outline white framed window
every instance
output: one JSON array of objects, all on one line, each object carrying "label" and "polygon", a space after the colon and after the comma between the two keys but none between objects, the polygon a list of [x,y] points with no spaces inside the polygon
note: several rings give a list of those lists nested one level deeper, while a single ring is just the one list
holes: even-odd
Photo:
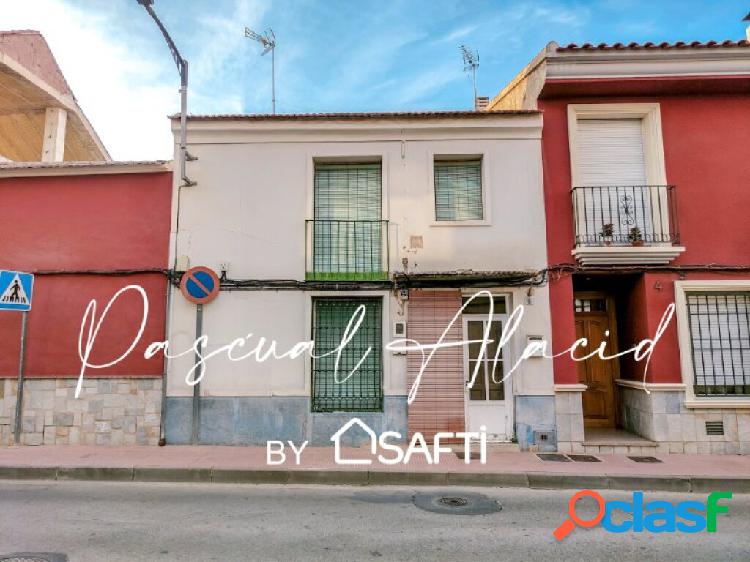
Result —
[{"label": "white framed window", "polygon": [[486,171],[482,156],[433,156],[433,183],[434,225],[466,225],[487,224],[487,217]]},{"label": "white framed window", "polygon": [[687,388],[686,400],[687,406],[717,407],[723,405],[729,407],[750,407],[750,281],[677,281],[675,285],[677,319],[683,381]]}]

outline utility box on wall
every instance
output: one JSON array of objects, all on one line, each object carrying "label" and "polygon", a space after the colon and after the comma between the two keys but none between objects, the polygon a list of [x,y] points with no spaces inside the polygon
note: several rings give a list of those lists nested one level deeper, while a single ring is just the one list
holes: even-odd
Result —
[{"label": "utility box on wall", "polygon": [[556,433],[554,430],[549,430],[545,431],[533,431],[534,443],[537,447],[538,452],[554,452],[557,450]]}]

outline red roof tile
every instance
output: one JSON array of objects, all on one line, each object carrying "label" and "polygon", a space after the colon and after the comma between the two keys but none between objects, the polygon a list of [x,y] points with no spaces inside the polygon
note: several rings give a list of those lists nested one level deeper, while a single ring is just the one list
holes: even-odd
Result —
[{"label": "red roof tile", "polygon": [[[496,110],[492,111],[456,110],[452,111],[415,111],[393,112],[307,113],[273,114],[220,114],[212,115],[208,114],[188,115],[189,120],[249,120],[254,121],[273,120],[277,121],[312,120],[351,120],[374,119],[419,119],[442,118],[484,118],[495,115],[531,115],[540,113],[540,110]],[[179,119],[179,114],[171,115],[171,119]]]},{"label": "red roof tile", "polygon": [[641,43],[632,42],[626,45],[621,43],[608,44],[602,43],[595,45],[588,43],[580,45],[573,43],[563,46],[557,47],[556,52],[587,51],[635,50],[680,49],[692,48],[703,49],[733,47],[750,47],[750,41],[742,39],[738,41],[726,40],[721,42],[713,41],[703,42],[695,41],[688,43],[680,41],[673,43],[666,42],[656,43],[651,42]]}]

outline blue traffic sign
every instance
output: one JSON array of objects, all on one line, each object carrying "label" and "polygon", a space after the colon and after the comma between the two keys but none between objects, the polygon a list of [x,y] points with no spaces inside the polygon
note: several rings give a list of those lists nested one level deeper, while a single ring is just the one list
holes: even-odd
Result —
[{"label": "blue traffic sign", "polygon": [[0,270],[0,310],[6,310],[27,311],[31,309],[33,288],[34,275],[15,271],[10,271]]},{"label": "blue traffic sign", "polygon": [[184,273],[181,282],[180,287],[184,297],[195,304],[204,304],[209,302],[215,298],[218,294],[220,289],[220,280],[214,271],[206,267],[198,266],[190,269]]}]

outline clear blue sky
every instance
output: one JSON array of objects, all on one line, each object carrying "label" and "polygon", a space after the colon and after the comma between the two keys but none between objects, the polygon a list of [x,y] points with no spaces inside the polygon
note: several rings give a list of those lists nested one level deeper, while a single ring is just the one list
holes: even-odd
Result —
[{"label": "clear blue sky", "polygon": [[[260,57],[260,46],[242,36],[245,24],[259,31],[272,27],[277,35],[277,107],[279,112],[382,111],[390,110],[471,108],[472,104],[471,81],[464,72],[458,45],[464,43],[480,52],[479,94],[492,96],[552,39],[560,43],[742,39],[745,34],[741,20],[750,8],[748,0],[614,0],[580,1],[337,0],[156,0],[155,7],[191,65],[190,112],[270,112],[270,57]],[[3,28],[38,28],[46,35],[77,97],[114,156],[121,158],[170,156],[169,132],[164,116],[178,108],[176,71],[157,30],[136,0],[3,0]]]},{"label": "clear blue sky", "polygon": [[[480,52],[479,92],[492,96],[551,39],[561,43],[740,39],[745,35],[741,19],[750,9],[750,1],[712,1],[624,0],[523,2],[499,1],[351,1],[286,1],[263,2],[252,25],[262,30],[272,26],[278,38],[278,110],[285,112],[382,110],[471,107],[470,81],[463,70],[458,47],[463,42]],[[248,62],[223,78],[245,84],[244,111],[253,112],[268,110],[268,60],[259,59],[259,47],[250,43],[235,54]],[[156,5],[173,25],[173,31],[191,59],[201,47],[190,40],[190,25],[208,15],[220,13],[231,1],[195,1],[179,18],[172,1],[157,0]]]}]

